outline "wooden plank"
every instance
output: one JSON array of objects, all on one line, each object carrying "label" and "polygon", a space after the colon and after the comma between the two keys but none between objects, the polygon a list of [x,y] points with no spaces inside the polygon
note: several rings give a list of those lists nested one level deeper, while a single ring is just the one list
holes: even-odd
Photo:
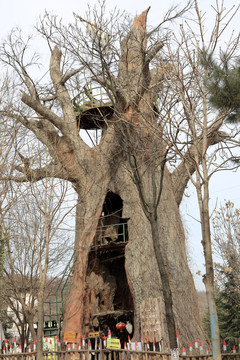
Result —
[{"label": "wooden plank", "polygon": [[155,341],[156,342],[163,338],[163,302],[161,297],[156,298],[149,298],[143,301],[140,306],[141,328],[141,334],[144,340],[147,339],[151,342]]}]

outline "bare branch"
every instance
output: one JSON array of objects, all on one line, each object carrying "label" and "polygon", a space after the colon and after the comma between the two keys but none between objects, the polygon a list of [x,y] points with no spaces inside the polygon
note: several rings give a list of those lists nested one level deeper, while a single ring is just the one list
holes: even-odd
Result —
[{"label": "bare branch", "polygon": [[163,47],[164,46],[164,42],[161,40],[157,41],[148,51],[146,57],[146,61],[147,63],[151,62],[152,59],[155,58],[155,57],[158,53]]},{"label": "bare branch", "polygon": [[63,120],[50,110],[42,105],[40,102],[40,101],[34,99],[22,91],[22,101],[31,108],[38,114],[39,114],[52,123],[57,128],[64,133],[64,131],[65,129]]},{"label": "bare branch", "polygon": [[50,63],[50,73],[53,84],[59,101],[63,112],[64,120],[64,125],[61,125],[61,131],[63,128],[68,131],[70,135],[75,137],[78,136],[78,132],[77,125],[75,119],[75,115],[71,99],[64,84],[63,79],[62,73],[60,69],[61,52],[56,45],[52,52]]},{"label": "bare branch", "polygon": [[85,67],[86,66],[82,66],[78,68],[71,71],[64,75],[64,76],[61,81],[62,86],[63,85],[72,77],[82,71]]},{"label": "bare branch", "polygon": [[21,155],[21,159],[22,158],[24,162],[24,166],[23,167],[19,165],[14,165],[13,168],[14,169],[25,175],[21,176],[15,176],[11,175],[11,176],[6,178],[4,177],[0,177],[0,180],[9,180],[14,181],[18,183],[31,182],[36,182],[45,178],[54,177],[65,180],[68,179],[67,173],[64,170],[60,164],[58,164],[52,163],[38,169],[34,169],[30,168],[29,164],[29,160]]}]

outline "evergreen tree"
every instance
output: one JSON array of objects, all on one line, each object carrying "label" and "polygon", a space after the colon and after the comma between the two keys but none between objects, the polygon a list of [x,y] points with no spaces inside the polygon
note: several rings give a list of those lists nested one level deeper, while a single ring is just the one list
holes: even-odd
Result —
[{"label": "evergreen tree", "polygon": [[[214,238],[214,247],[215,251],[221,258],[221,263],[215,263],[216,284],[215,293],[215,297],[219,323],[220,336],[222,340],[225,338],[229,352],[235,343],[237,346],[240,333],[240,209],[234,208],[234,204],[229,201],[227,201],[224,206],[221,206],[220,210],[216,212],[216,215],[213,220]],[[210,335],[210,324],[208,316],[206,314],[203,319],[205,330]]]},{"label": "evergreen tree", "polygon": [[229,350],[232,349],[233,345],[237,345],[240,331],[240,297],[239,278],[238,281],[238,287],[236,283],[238,279],[234,279],[233,275],[229,273],[227,281],[223,290],[216,293],[216,302],[218,314],[219,322],[220,335],[222,339],[225,339]]},{"label": "evergreen tree", "polygon": [[[240,295],[239,288],[234,288],[235,281],[231,275],[229,277],[229,282],[226,283],[224,289],[220,291],[219,287],[216,287],[215,292],[215,298],[217,309],[219,324],[220,337],[222,340],[225,339],[229,353],[233,347],[233,344],[237,346],[240,330]],[[206,311],[203,317],[203,321],[204,329],[210,338],[211,335],[210,322],[208,311]]]},{"label": "evergreen tree", "polygon": [[204,50],[201,55],[201,60],[203,65],[207,65],[209,72],[208,84],[209,94],[209,100],[213,107],[217,109],[224,109],[231,110],[230,114],[227,116],[226,121],[232,123],[236,123],[240,122],[240,57],[234,63],[230,56],[226,54],[222,54],[221,58],[219,63],[213,59],[213,54],[209,55]]}]

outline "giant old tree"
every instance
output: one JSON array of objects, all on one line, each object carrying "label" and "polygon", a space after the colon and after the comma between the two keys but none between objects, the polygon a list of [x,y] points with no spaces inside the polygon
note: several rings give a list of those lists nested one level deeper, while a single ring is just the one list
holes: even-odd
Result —
[{"label": "giant old tree", "polygon": [[[164,75],[167,68],[172,67],[161,54],[170,36],[160,26],[149,32],[146,28],[148,8],[129,25],[118,23],[118,14],[112,14],[111,20],[105,20],[104,14],[93,11],[94,23],[75,15],[75,23],[66,27],[48,14],[41,20],[38,30],[48,42],[51,52],[49,71],[49,84],[34,81],[30,65],[34,65],[36,58],[24,57],[27,47],[20,34],[12,33],[1,49],[1,60],[13,67],[21,89],[21,100],[15,102],[9,115],[29,130],[50,154],[52,161],[47,163],[40,159],[41,153],[30,159],[20,156],[24,161],[16,165],[16,181],[37,181],[45,177],[52,176],[70,181],[78,196],[76,219],[75,262],[70,290],[64,312],[64,331],[76,331],[78,339],[91,328],[107,325],[112,329],[118,320],[129,320],[134,323],[134,338],[138,339],[146,326],[143,315],[151,308],[152,304],[157,304],[160,323],[155,325],[153,320],[151,327],[168,342],[170,312],[174,311],[175,329],[181,333],[183,341],[188,341],[194,337],[204,337],[199,321],[197,300],[193,280],[187,263],[184,232],[179,211],[179,206],[189,179],[195,168],[190,145],[184,159],[170,172],[166,164],[172,157],[167,137],[169,126],[164,120],[164,114],[159,103],[170,109],[174,104],[169,102],[164,89]],[[93,91],[86,84],[86,77],[99,86],[107,93],[109,102],[105,104],[99,103]],[[101,140],[90,147],[81,136],[83,130],[92,131],[101,130]],[[103,223],[107,225],[118,224],[114,228],[115,233],[108,236],[111,241],[102,244],[98,228]],[[88,113],[81,106],[81,97],[77,93],[79,86],[92,105]],[[217,132],[219,127],[218,123],[209,130],[210,146],[218,141]],[[127,223],[124,233],[125,242],[120,241],[123,223]],[[109,33],[104,33],[108,25]],[[189,166],[183,165],[187,159]],[[158,332],[160,326],[163,332]]]}]

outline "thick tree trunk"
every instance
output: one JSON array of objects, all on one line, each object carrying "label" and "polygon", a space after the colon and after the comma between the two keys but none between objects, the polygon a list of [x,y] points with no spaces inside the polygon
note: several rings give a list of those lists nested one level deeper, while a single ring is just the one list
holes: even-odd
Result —
[{"label": "thick tree trunk", "polygon": [[26,316],[26,319],[29,326],[29,328],[31,335],[32,340],[35,341],[37,340],[37,336],[33,325],[34,321],[34,315],[32,314],[30,314]]},{"label": "thick tree trunk", "polygon": [[[182,341],[187,344],[192,337],[205,338],[199,321],[198,304],[197,297],[192,277],[187,264],[184,233],[181,221],[179,210],[173,192],[170,174],[166,168],[162,195],[158,210],[159,216],[161,220],[159,225],[159,237],[160,245],[167,257],[170,283],[173,299],[173,306],[177,330],[181,335]],[[134,330],[141,329],[140,316],[139,312],[141,303],[150,298],[163,298],[163,290],[151,234],[151,227],[142,210],[140,200],[136,189],[130,178],[129,173],[125,167],[121,167],[115,178],[116,183],[115,190],[123,198],[123,216],[130,219],[128,223],[129,239],[125,254],[125,265],[132,291],[135,305],[134,311],[136,324],[137,322],[139,327]],[[162,313],[163,319],[163,326],[164,338],[169,342],[169,336],[167,333],[166,315]]]},{"label": "thick tree trunk", "polygon": [[[37,359],[41,359],[43,354],[43,325],[42,321],[38,321],[37,338]],[[38,320],[43,319],[43,305],[44,293],[43,295],[44,290],[42,289],[41,288],[39,293],[38,300]]]},{"label": "thick tree trunk", "polygon": [[[108,185],[101,184],[96,191],[89,192],[82,204],[82,214],[78,213],[82,228],[78,233],[78,244],[77,260],[74,269],[70,292],[65,306],[64,323],[64,331],[76,331],[78,341],[82,335],[86,336],[93,323],[93,319],[96,314],[100,316],[109,316],[106,322],[113,332],[116,324],[121,318],[114,318],[114,314],[119,309],[133,311],[129,319],[134,322],[134,339],[139,340],[143,329],[141,309],[144,303],[148,303],[152,299],[159,299],[163,300],[166,296],[155,254],[156,250],[153,245],[153,235],[159,238],[159,249],[165,252],[167,258],[168,272],[173,302],[174,316],[181,342],[187,345],[195,336],[205,342],[205,336],[200,325],[197,298],[192,276],[188,267],[185,250],[184,233],[178,206],[174,194],[170,175],[166,168],[162,197],[158,209],[161,222],[152,232],[151,226],[143,212],[137,189],[132,181],[128,167],[122,160]],[[118,260],[113,260],[110,267],[96,257],[93,264],[92,260],[91,249],[106,195],[110,191],[122,199],[122,218],[128,219],[128,241],[125,249],[123,266],[113,274],[113,269]],[[162,336],[165,341],[169,343],[168,325],[167,327],[168,316],[164,310],[158,315],[161,320]],[[118,301],[123,295],[119,289],[118,282],[122,289],[128,288],[126,298],[131,294],[132,301],[119,305]],[[100,317],[100,326],[104,323],[104,319]],[[104,306],[99,299],[104,299]],[[112,315],[111,324],[108,320]],[[122,276],[123,270],[127,274]],[[175,339],[171,338],[172,345]],[[155,232],[159,232],[159,236]]]},{"label": "thick tree trunk", "polygon": [[[98,186],[92,186],[88,192],[82,191],[78,193],[78,201],[76,215],[76,227],[75,250],[75,262],[71,284],[68,298],[64,306],[64,322],[63,331],[75,331],[77,335],[77,340],[79,341],[82,335],[86,335],[89,330],[89,318],[91,314],[90,307],[92,287],[91,284],[87,284],[89,254],[97,228],[102,209],[102,205],[107,192],[107,188],[106,184],[103,180]],[[89,184],[94,184],[94,179],[89,177]]]},{"label": "thick tree trunk", "polygon": [[211,336],[212,348],[213,356],[214,360],[221,360],[222,356],[221,357],[220,336],[218,322],[218,318],[215,300],[214,293],[214,271],[212,255],[211,235],[209,218],[210,219],[208,203],[208,184],[205,184],[204,189],[204,196],[202,200],[200,208],[201,210],[202,236],[205,261],[206,273],[204,280],[204,282],[206,289],[206,294],[207,298],[210,321],[211,329]]},{"label": "thick tree trunk", "polygon": [[172,292],[170,287],[169,276],[169,272],[168,268],[167,257],[161,243],[161,238],[159,235],[158,223],[158,219],[152,216],[150,220],[150,223],[152,235],[153,245],[155,253],[162,285],[162,289],[164,302],[165,306],[166,320],[168,329],[170,349],[175,349],[178,347],[176,337],[176,331],[174,315],[173,311],[173,307]]},{"label": "thick tree trunk", "polygon": [[213,358],[217,360],[221,360],[222,358],[221,354],[220,341],[219,342],[220,337],[218,323],[218,319],[216,306],[214,294],[214,285],[210,283],[211,282],[206,280],[205,283],[207,299],[209,311],[211,330],[211,338],[212,346]]}]

